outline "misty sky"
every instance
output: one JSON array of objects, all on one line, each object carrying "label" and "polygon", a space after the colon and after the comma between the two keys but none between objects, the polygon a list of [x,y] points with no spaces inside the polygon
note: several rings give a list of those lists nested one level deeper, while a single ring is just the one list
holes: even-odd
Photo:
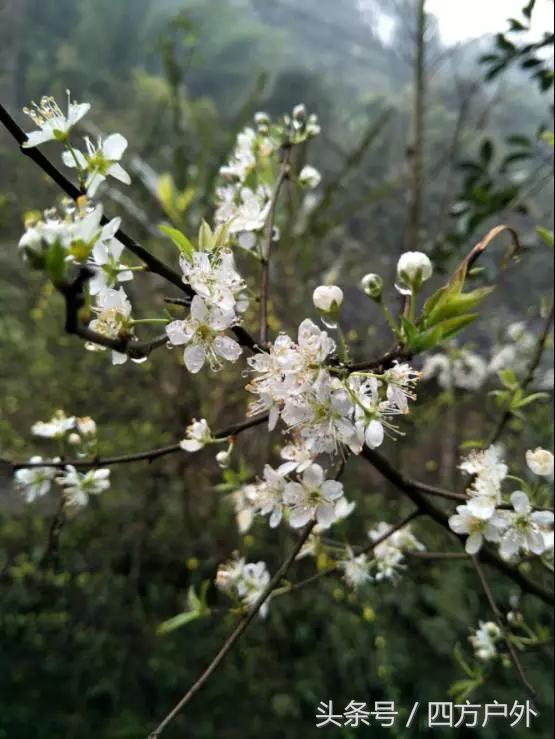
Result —
[{"label": "misty sky", "polygon": [[[428,0],[426,8],[438,18],[441,36],[445,43],[451,44],[488,33],[494,33],[505,28],[504,20],[511,16],[521,19],[520,9],[526,4],[526,0]],[[539,29],[540,35],[545,29],[553,28],[553,0],[538,0],[533,15],[533,29]]]}]

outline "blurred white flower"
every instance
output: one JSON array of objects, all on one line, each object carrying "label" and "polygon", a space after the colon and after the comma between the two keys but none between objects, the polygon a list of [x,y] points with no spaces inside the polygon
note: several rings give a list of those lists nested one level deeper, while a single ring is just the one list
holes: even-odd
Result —
[{"label": "blurred white flower", "polygon": [[[24,495],[25,501],[29,503],[45,495],[49,492],[53,480],[57,474],[56,468],[52,467],[31,467],[18,469],[14,475],[16,486]],[[43,460],[41,456],[34,456],[30,458],[29,462],[35,465],[41,462],[51,460]]]}]

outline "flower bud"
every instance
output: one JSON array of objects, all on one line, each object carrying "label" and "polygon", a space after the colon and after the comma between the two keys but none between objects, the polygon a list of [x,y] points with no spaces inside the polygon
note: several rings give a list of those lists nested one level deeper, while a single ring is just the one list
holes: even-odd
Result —
[{"label": "flower bud", "polygon": [[373,300],[379,300],[381,297],[383,289],[383,280],[380,275],[373,273],[369,273],[363,277],[360,284],[363,291]]},{"label": "flower bud", "polygon": [[298,176],[298,181],[301,186],[307,188],[312,189],[317,188],[321,181],[321,175],[319,171],[315,168],[309,165],[303,167]]},{"label": "flower bud", "polygon": [[231,460],[231,452],[222,450],[216,454],[216,461],[218,465],[221,469],[226,469],[230,466]]},{"label": "flower bud", "polygon": [[321,285],[314,290],[313,295],[313,302],[316,308],[321,312],[327,314],[333,314],[338,312],[343,301],[343,292],[338,286],[332,285],[327,286]]},{"label": "flower bud", "polygon": [[72,445],[79,445],[81,442],[81,437],[76,433],[71,433],[68,437],[68,442]]},{"label": "flower bud", "polygon": [[431,277],[433,271],[433,267],[431,262],[427,255],[422,252],[406,252],[400,256],[397,266],[397,282],[395,286],[400,293],[405,294],[411,294],[417,292],[421,287],[423,283]]},{"label": "flower bud", "polygon": [[534,450],[528,450],[526,453],[526,461],[529,468],[535,475],[546,477],[553,477],[554,471],[554,455],[549,451],[539,447]]},{"label": "flower bud", "polygon": [[270,121],[270,119],[267,113],[260,111],[254,114],[254,121],[258,126],[263,125],[268,125]]},{"label": "flower bud", "polygon": [[292,113],[294,119],[306,118],[306,113],[307,113],[305,105],[301,103],[295,106]]}]

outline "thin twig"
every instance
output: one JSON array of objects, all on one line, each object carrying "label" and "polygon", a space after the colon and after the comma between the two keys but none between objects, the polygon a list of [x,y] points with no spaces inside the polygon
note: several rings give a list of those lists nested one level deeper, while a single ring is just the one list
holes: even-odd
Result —
[{"label": "thin twig", "polygon": [[[527,371],[526,375],[520,384],[520,389],[525,390],[533,380],[536,371],[540,363],[550,332],[554,317],[555,306],[555,302],[552,301],[550,310],[544,322],[542,330],[538,338],[535,351]],[[501,436],[507,424],[513,415],[510,408],[505,410],[489,439],[487,446],[494,444]]]},{"label": "thin twig", "polygon": [[266,347],[268,340],[268,309],[269,287],[269,275],[270,263],[274,233],[274,224],[277,206],[281,189],[289,175],[291,154],[292,149],[290,145],[283,149],[283,157],[271,197],[270,206],[262,238],[261,263],[260,286],[260,346]]},{"label": "thin twig", "polygon": [[[394,525],[386,532],[369,544],[356,548],[356,554],[369,553],[399,530],[403,528],[422,513],[417,509],[402,519],[401,521]],[[328,575],[339,573],[339,565],[335,563],[328,567],[302,580],[289,584],[289,586],[283,588],[282,594],[297,590],[315,582]]]},{"label": "thin twig", "polygon": [[[419,507],[423,514],[428,516],[453,536],[460,537],[451,530],[448,523],[449,515],[427,498],[422,489],[422,484],[404,476],[400,471],[391,465],[389,461],[376,452],[365,446],[362,451],[361,456],[365,459],[399,490],[409,497],[415,505]],[[489,550],[483,550],[482,557],[483,561],[492,566],[515,582],[523,591],[534,595],[549,605],[553,605],[555,601],[552,590],[548,590],[524,575],[516,568],[512,566]]]},{"label": "thin twig", "polygon": [[163,731],[192,698],[205,684],[239,639],[246,630],[279,583],[286,574],[293,563],[297,555],[307,540],[315,524],[314,521],[309,523],[293,549],[274,575],[249,612],[241,619],[208,666],[187,692],[150,735],[148,739],[157,739]]},{"label": "thin twig", "polygon": [[511,659],[516,669],[521,681],[533,698],[536,696],[536,691],[527,679],[524,673],[521,662],[508,634],[503,621],[502,615],[496,604],[484,572],[477,558],[474,555],[471,559],[481,584],[483,590],[491,610],[500,629],[508,648]]},{"label": "thin twig", "polygon": [[[85,469],[104,466],[111,466],[145,460],[149,462],[166,455],[184,451],[178,442],[166,446],[123,455],[103,457],[97,457],[93,459],[70,459],[57,462],[50,461],[32,462],[10,462],[6,460],[0,460],[5,464],[9,465],[13,471],[20,469],[38,467],[63,468],[70,465],[76,468],[81,468]],[[214,433],[214,439],[223,440],[237,435],[243,431],[265,422],[268,418],[268,414],[262,414],[234,424]]]},{"label": "thin twig", "polygon": [[[83,192],[77,187],[36,147],[27,148],[22,146],[27,140],[27,135],[20,127],[8,112],[4,106],[0,104],[0,121],[18,144],[20,148],[21,153],[31,159],[54,182],[74,201],[83,196]],[[177,287],[191,299],[195,296],[195,292],[191,286],[183,282],[182,275],[177,272],[160,260],[121,229],[114,235],[125,247],[145,264],[149,271],[162,277],[172,284]],[[230,329],[235,335],[240,344],[255,352],[261,351],[259,345],[242,326],[237,326]],[[104,215],[101,220],[102,225],[108,224],[109,219]]]}]

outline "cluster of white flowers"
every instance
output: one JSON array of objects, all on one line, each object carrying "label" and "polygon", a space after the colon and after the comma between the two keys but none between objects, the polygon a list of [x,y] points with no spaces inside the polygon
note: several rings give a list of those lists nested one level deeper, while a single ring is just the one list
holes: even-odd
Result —
[{"label": "cluster of white flowers", "polygon": [[[122,221],[117,218],[105,223],[102,205],[89,200],[109,175],[126,184],[130,184],[129,176],[119,163],[127,147],[127,141],[120,133],[112,134],[94,144],[89,138],[85,138],[86,153],[73,147],[70,137],[72,128],[90,109],[90,104],[71,102],[68,91],[68,111],[65,115],[51,97],[43,97],[40,103],[24,109],[40,129],[28,134],[24,147],[36,146],[52,140],[64,144],[62,160],[66,166],[77,169],[84,194],[76,202],[64,200],[61,214],[55,207],[46,211],[42,217],[32,216],[26,219],[26,230],[18,243],[22,254],[34,266],[48,269],[53,262],[59,262],[58,271],[62,272],[63,265],[70,263],[87,265],[93,274],[89,285],[90,296],[96,296],[96,304],[91,308],[97,317],[91,324],[92,329],[110,338],[133,338],[131,305],[120,283],[133,279],[133,271],[120,261],[124,246],[116,237]],[[112,351],[113,364],[120,364],[126,361],[128,355]],[[89,342],[86,347],[92,350],[101,350],[105,348]],[[57,250],[61,253],[56,261],[50,257]],[[63,274],[54,277],[63,280]]]},{"label": "cluster of white flowers", "polygon": [[502,634],[500,628],[496,623],[491,621],[485,622],[479,621],[479,627],[474,633],[469,636],[469,641],[473,648],[477,658],[483,661],[491,661],[497,657],[497,644],[502,638]]},{"label": "cluster of white flowers", "polygon": [[[472,555],[477,553],[485,540],[499,545],[500,555],[505,559],[517,558],[520,553],[541,555],[553,551],[553,525],[554,517],[551,511],[533,509],[525,492],[520,490],[514,491],[510,496],[511,510],[502,506],[503,500],[501,486],[508,473],[508,468],[501,458],[501,448],[492,445],[487,450],[474,452],[460,465],[461,469],[472,476],[472,482],[467,491],[469,498],[467,503],[457,506],[457,513],[450,517],[449,526],[455,533],[467,536],[465,546],[466,552]],[[532,471],[541,470],[541,474],[549,476],[553,469],[553,455],[545,449],[527,453],[527,460]]]},{"label": "cluster of white flowers", "polygon": [[222,365],[222,359],[235,363],[243,351],[237,341],[225,335],[225,331],[239,324],[249,302],[246,292],[246,284],[236,269],[233,253],[226,243],[229,231],[227,227],[219,227],[213,233],[206,223],[202,225],[199,249],[180,257],[180,264],[184,280],[196,293],[192,300],[188,318],[173,321],[166,326],[166,332],[171,346],[185,345],[184,364],[191,373],[199,372],[207,361],[212,371],[217,371]]},{"label": "cluster of white flowers", "polygon": [[371,556],[363,552],[357,555],[353,552],[352,548],[348,546],[345,551],[345,557],[339,560],[338,564],[348,585],[355,589],[370,582],[379,582],[383,580],[397,580],[405,566],[405,560],[404,555],[406,551],[422,551],[426,548],[415,536],[408,524],[400,529],[389,534],[393,527],[385,522],[381,522],[367,533],[372,542],[379,542],[372,546],[372,552]]},{"label": "cluster of white flowers", "polygon": [[[254,116],[254,127],[247,127],[238,136],[235,148],[228,163],[219,170],[221,182],[216,191],[216,205],[215,220],[217,224],[228,224],[230,234],[235,238],[238,245],[249,250],[256,247],[267,221],[271,206],[272,190],[278,153],[282,147],[290,146],[317,135],[320,130],[315,115],[308,115],[303,105],[299,105],[294,108],[292,115],[273,122],[266,113],[260,112]],[[306,165],[299,174],[298,181],[302,188],[316,188],[321,180],[319,172],[313,167]]]},{"label": "cluster of white flowers", "polygon": [[396,579],[404,566],[404,552],[409,550],[416,551],[423,551],[426,547],[415,537],[409,524],[396,531],[382,541],[380,541],[392,529],[391,525],[381,521],[376,527],[367,533],[372,542],[379,541],[372,550],[373,559],[371,564],[375,570],[374,579],[378,581],[385,579]]},{"label": "cluster of white flowers", "polygon": [[[44,459],[40,456],[32,456],[29,461],[32,466],[18,469],[14,474],[16,487],[28,503],[46,495],[50,491],[52,483],[56,482],[62,488],[66,504],[71,507],[82,507],[87,504],[90,495],[97,495],[109,488],[110,469],[92,469],[83,474],[70,465],[62,466],[60,456]],[[59,409],[49,421],[37,421],[30,429],[34,436],[54,441],[61,450],[71,449],[76,455],[82,457],[91,455],[96,452],[97,438],[97,428],[93,418],[69,416]],[[40,463],[51,466],[41,466]]]},{"label": "cluster of white flowers", "polygon": [[408,400],[414,398],[413,389],[419,375],[406,364],[395,364],[381,375],[366,372],[354,373],[347,378],[342,378],[332,373],[326,365],[335,349],[334,341],[308,318],[300,324],[296,343],[287,334],[279,334],[268,353],[258,354],[247,360],[255,376],[246,388],[258,398],[250,404],[249,415],[269,411],[269,428],[274,429],[280,417],[293,435],[293,441],[314,458],[320,454],[336,453],[342,447],[346,447],[356,454],[360,453],[365,442],[371,449],[380,446],[384,437],[384,429],[396,430],[390,420],[392,415],[408,413]]},{"label": "cluster of white flowers", "polygon": [[[489,359],[469,349],[452,344],[446,352],[438,352],[425,359],[422,371],[424,380],[436,378],[439,386],[446,390],[450,391],[456,388],[472,392],[478,390],[504,370],[512,370],[518,378],[524,376],[528,369],[533,352],[537,345],[537,339],[523,321],[509,324],[506,330],[504,341],[496,345]],[[536,372],[535,388],[551,390],[553,386],[553,370],[543,371]]]},{"label": "cluster of white flowers", "polygon": [[480,389],[489,377],[488,364],[480,355],[465,348],[460,348],[453,346],[449,352],[433,354],[425,359],[422,370],[423,379],[428,380],[436,377],[440,387],[448,391],[458,388],[468,391],[475,391]]},{"label": "cluster of white flowers", "polygon": [[[235,558],[219,566],[217,572],[215,583],[218,588],[234,600],[239,601],[242,607],[248,610],[253,607],[270,582],[270,576],[265,562],[247,563],[244,558],[235,557]],[[259,613],[262,618],[266,617],[268,610],[268,601],[266,601],[260,609]]]},{"label": "cluster of white flowers", "polygon": [[240,531],[248,531],[255,515],[269,516],[269,526],[275,528],[285,518],[293,528],[300,528],[312,520],[316,521],[319,531],[329,528],[333,523],[349,514],[355,506],[348,502],[344,496],[343,485],[336,480],[326,479],[325,471],[320,465],[313,463],[303,466],[302,473],[297,470],[296,479],[291,479],[290,475],[294,470],[289,463],[285,463],[276,470],[269,465],[265,465],[262,478],[256,482],[241,487],[233,493],[232,498]]}]

